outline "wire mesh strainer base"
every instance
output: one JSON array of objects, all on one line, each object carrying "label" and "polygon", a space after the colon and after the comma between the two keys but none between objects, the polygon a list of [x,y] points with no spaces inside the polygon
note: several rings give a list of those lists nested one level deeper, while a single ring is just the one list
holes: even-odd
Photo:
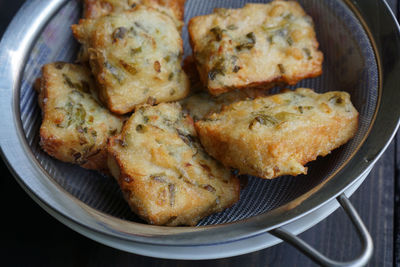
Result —
[{"label": "wire mesh strainer base", "polygon": [[[292,88],[303,87],[311,88],[319,92],[342,90],[350,93],[353,103],[359,112],[359,130],[355,138],[342,147],[334,151],[330,155],[309,164],[309,174],[293,177],[286,176],[271,180],[266,180],[250,177],[247,185],[241,193],[241,199],[237,204],[223,212],[208,217],[202,220],[199,225],[217,224],[235,221],[261,214],[285,204],[314,188],[342,166],[360,144],[366,134],[375,111],[378,95],[378,70],[375,57],[371,43],[365,31],[356,17],[343,1],[299,0],[299,2],[314,21],[320,47],[324,54],[323,76],[317,78],[304,80]],[[76,166],[58,161],[50,157],[40,149],[38,133],[41,121],[41,113],[37,103],[37,96],[32,86],[35,80],[40,74],[41,66],[46,63],[60,60],[74,62],[78,46],[71,36],[70,25],[77,22],[81,13],[80,0],[74,0],[69,2],[52,20],[44,30],[36,43],[26,66],[20,91],[20,100],[21,118],[27,141],[37,159],[50,176],[67,191],[81,201],[102,212],[126,220],[141,222],[131,211],[123,199],[118,186],[112,178],[103,176],[93,171],[89,171]],[[269,2],[258,0],[251,1],[237,0],[187,0],[185,8],[185,24],[191,17],[211,13],[215,7],[240,8],[247,2]],[[185,54],[191,53],[188,41],[187,27],[183,31]],[[276,88],[273,92],[279,92]]]}]

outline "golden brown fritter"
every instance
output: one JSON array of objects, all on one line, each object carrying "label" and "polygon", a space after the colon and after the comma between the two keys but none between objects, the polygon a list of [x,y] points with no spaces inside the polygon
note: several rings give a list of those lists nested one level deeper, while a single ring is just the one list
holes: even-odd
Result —
[{"label": "golden brown fritter", "polygon": [[125,198],[134,212],[151,224],[172,226],[179,225],[195,225],[200,219],[213,213],[221,211],[237,202],[239,198],[239,180],[231,174],[230,170],[224,167],[206,154],[199,142],[190,116],[182,112],[180,105],[176,103],[163,103],[156,106],[145,105],[138,108],[124,126],[121,134],[110,139],[108,147],[109,155],[109,167],[113,175],[118,181]]},{"label": "golden brown fritter", "polygon": [[185,0],[84,0],[84,4],[83,17],[88,19],[92,19],[107,15],[113,12],[121,12],[129,10],[133,8],[137,5],[143,5],[151,7],[156,9],[161,12],[166,14],[172,18],[175,22],[177,26],[181,27],[183,23],[184,14],[184,10]]},{"label": "golden brown fritter", "polygon": [[344,144],[355,135],[358,125],[358,113],[351,103],[349,94],[345,92],[330,92],[322,94],[318,94],[309,89],[300,88],[296,90],[276,95],[238,102],[225,107],[221,113],[212,115],[201,121],[196,122],[195,126],[201,141],[207,152],[226,166],[237,168],[241,174],[248,174],[268,179],[284,175],[292,175],[305,174],[308,170],[304,166],[307,162],[315,160],[317,156],[325,156],[332,150]]},{"label": "golden brown fritter", "polygon": [[[87,19],[93,19],[113,13],[118,13],[132,9],[138,5],[143,5],[154,8],[158,11],[167,15],[173,20],[176,26],[180,31],[183,25],[184,9],[185,0],[84,0],[83,17]],[[89,59],[89,54],[87,45],[82,45],[78,55],[78,62],[87,62]]]},{"label": "golden brown fritter", "polygon": [[199,92],[192,95],[180,101],[179,102],[185,110],[187,110],[192,118],[196,121],[205,118],[205,117],[214,113],[219,113],[223,108],[223,107],[239,101],[250,99],[254,99],[260,96],[265,96],[264,92],[260,90],[252,89],[246,89],[244,90],[236,90],[225,93],[215,97],[206,92]]},{"label": "golden brown fritter", "polygon": [[62,161],[78,164],[85,168],[98,170],[107,173],[107,153],[106,149],[108,137],[112,135],[120,132],[123,122],[121,118],[112,114],[98,103],[91,95],[94,85],[90,71],[86,68],[79,65],[60,62],[45,64],[42,70],[42,78],[35,83],[37,89],[39,94],[39,104],[42,110],[43,120],[40,129],[40,144],[43,150],[52,156]]},{"label": "golden brown fritter", "polygon": [[137,6],[132,10],[120,13],[115,13],[95,19],[81,20],[79,24],[72,26],[74,35],[81,44],[89,46],[90,64],[99,88],[99,96],[102,102],[113,112],[120,114],[124,114],[133,110],[136,106],[147,102],[158,103],[178,100],[183,98],[188,94],[189,82],[181,67],[181,59],[183,51],[181,37],[172,20],[167,16],[151,8],[144,6]]},{"label": "golden brown fritter", "polygon": [[322,71],[323,54],[319,51],[312,20],[297,2],[277,0],[267,4],[248,4],[240,9],[216,9],[213,14],[195,17],[190,20],[188,28],[194,56],[202,81],[207,87],[211,94],[218,95],[236,88],[245,88],[254,87],[268,89],[278,83],[295,84],[302,79],[320,75]]},{"label": "golden brown fritter", "polygon": [[183,67],[190,81],[190,95],[186,98],[179,101],[179,102],[184,109],[188,111],[192,118],[196,121],[203,118],[208,115],[220,112],[223,106],[246,99],[253,99],[260,96],[265,96],[266,92],[264,90],[252,89],[253,88],[231,91],[215,97],[209,94],[201,83],[199,75],[192,57],[190,56],[184,59]]}]

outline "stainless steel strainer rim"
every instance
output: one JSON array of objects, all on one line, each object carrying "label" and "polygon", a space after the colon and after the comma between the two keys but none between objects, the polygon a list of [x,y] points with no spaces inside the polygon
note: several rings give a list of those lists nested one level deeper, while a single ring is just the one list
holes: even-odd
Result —
[{"label": "stainless steel strainer rim", "polygon": [[[146,229],[146,231],[131,234],[110,228],[106,225],[97,225],[90,215],[102,216],[105,221],[123,225],[127,222],[109,216],[105,216],[75,199],[54,183],[49,183],[45,173],[30,153],[20,123],[18,96],[21,74],[26,62],[26,56],[29,52],[31,45],[46,22],[67,0],[46,1],[34,0],[26,3],[14,20],[4,36],[0,46],[0,54],[3,64],[0,68],[0,109],[4,122],[11,126],[0,130],[0,141],[2,154],[19,183],[42,203],[68,220],[72,224],[76,224],[113,237],[135,242],[167,246],[190,246],[213,245],[223,242],[231,242],[246,238],[268,231],[297,219],[318,208],[356,182],[364,171],[376,161],[383,152],[393,137],[398,127],[400,110],[392,103],[400,103],[399,95],[395,93],[395,74],[388,77],[383,74],[383,84],[381,102],[380,110],[377,114],[378,118],[370,135],[358,152],[336,176],[343,179],[328,180],[317,192],[306,199],[295,208],[287,209],[294,203],[290,203],[271,212],[233,223],[213,226],[194,227],[185,227],[175,229],[130,223],[138,229]],[[87,213],[86,221],[79,221],[78,218],[64,212],[73,206],[82,208],[81,214]],[[393,32],[395,45],[400,50],[398,26],[394,21],[393,16],[389,16],[390,25],[395,31]],[[39,191],[40,187],[46,188],[47,192],[60,202],[49,204]],[[368,1],[353,1],[362,12],[367,12]],[[391,14],[384,2],[379,3],[380,12]],[[37,185],[32,185],[29,179],[39,178]],[[378,59],[382,48],[378,41],[377,46]],[[395,68],[395,73],[400,73],[399,68]],[[23,26],[22,19],[26,22]],[[335,182],[341,180],[340,184]]]}]

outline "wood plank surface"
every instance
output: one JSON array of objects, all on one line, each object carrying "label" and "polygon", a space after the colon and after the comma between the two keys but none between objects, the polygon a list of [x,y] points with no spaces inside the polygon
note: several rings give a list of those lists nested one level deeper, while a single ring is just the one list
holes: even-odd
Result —
[{"label": "wood plank surface", "polygon": [[[395,163],[394,170],[395,177],[393,185],[394,189],[394,195],[393,218],[393,249],[394,253],[393,258],[393,266],[400,266],[400,134],[397,134],[394,140],[395,151],[394,158]],[[399,21],[400,15],[400,7],[399,0],[386,0],[393,12]]]},{"label": "wood plank surface", "polygon": [[[8,218],[2,221],[0,249],[0,256],[8,266],[123,266],[131,265],[138,266],[186,266],[190,267],[203,266],[317,266],[311,261],[289,245],[285,243],[260,251],[241,256],[218,260],[200,261],[180,261],[157,259],[127,253],[110,248],[90,240],[74,232],[54,219],[44,211],[26,195],[9,173],[1,176],[0,185],[1,190],[0,201],[3,205],[2,213]],[[394,166],[394,145],[391,145],[366,180],[350,199],[353,203],[374,239],[375,251],[369,266],[392,266],[393,262],[393,174],[387,166]],[[299,236],[327,255],[338,260],[348,260],[355,256],[360,247],[357,237],[348,219],[340,208],[322,222]],[[6,167],[1,163],[2,175]]]},{"label": "wood plank surface", "polygon": [[394,256],[394,266],[400,266],[400,134],[397,134],[395,140],[396,145],[395,162],[396,163],[395,170],[395,180],[394,187],[395,193],[394,198],[395,196],[394,203],[394,219],[393,217],[394,225],[394,235],[393,233],[394,241],[394,247],[393,249],[395,253]]},{"label": "wood plank surface", "polygon": [[[285,243],[256,252],[241,256],[217,260],[201,261],[183,261],[156,259],[123,252],[100,244],[86,238],[68,228],[50,216],[35,203],[28,196],[19,186],[7,169],[5,165],[1,160],[0,165],[1,176],[0,183],[0,201],[2,208],[0,235],[0,257],[3,266],[158,266],[180,266],[184,267],[209,266],[316,266],[313,262],[289,245]],[[400,266],[400,239],[399,235],[400,207],[400,200],[399,196],[400,188],[400,139],[399,134],[389,147],[365,181],[350,199],[364,221],[374,240],[375,249],[373,257],[368,266],[393,266],[394,260]],[[342,210],[338,209],[326,219],[314,227],[299,236],[323,253],[337,260],[348,260],[356,256],[360,248],[359,242],[351,223]],[[0,35],[23,0],[16,0],[12,1],[0,0]],[[397,0],[386,1],[397,14],[398,7]]]}]

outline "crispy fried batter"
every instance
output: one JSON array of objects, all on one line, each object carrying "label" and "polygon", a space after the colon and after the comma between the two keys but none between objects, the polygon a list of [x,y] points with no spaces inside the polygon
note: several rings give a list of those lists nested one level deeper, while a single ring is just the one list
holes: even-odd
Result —
[{"label": "crispy fried batter", "polygon": [[189,112],[192,118],[196,121],[203,118],[208,115],[220,112],[223,106],[246,99],[253,99],[260,96],[265,96],[266,94],[265,90],[252,89],[252,88],[228,92],[215,97],[206,92],[206,89],[202,86],[199,75],[192,57],[190,56],[184,59],[183,68],[188,76],[191,85],[190,88],[190,96],[184,99],[179,101],[182,107]]},{"label": "crispy fried batter", "polygon": [[239,198],[239,180],[231,174],[230,170],[224,167],[206,154],[197,139],[192,120],[189,115],[182,112],[179,103],[163,103],[156,106],[150,106],[146,105],[138,108],[124,126],[121,134],[110,139],[108,147],[109,155],[109,166],[113,175],[118,181],[125,198],[134,212],[150,223],[158,225],[194,225],[202,218],[213,213],[221,211],[237,202]]},{"label": "crispy fried batter", "polygon": [[206,92],[199,92],[179,101],[183,108],[188,111],[192,118],[196,121],[205,118],[205,117],[214,113],[218,113],[226,106],[236,102],[248,99],[253,99],[260,96],[265,96],[265,93],[263,91],[255,89],[247,89],[245,90],[236,90],[225,93],[215,97],[211,95]]},{"label": "crispy fried batter", "polygon": [[[107,15],[111,13],[117,13],[125,11],[132,9],[138,5],[143,5],[154,8],[158,11],[167,15],[173,20],[176,26],[180,31],[183,26],[184,10],[185,0],[84,0],[83,17],[87,19],[95,19]],[[83,44],[79,52],[78,57],[78,62],[87,62],[89,58],[88,46]]]},{"label": "crispy fried batter", "polygon": [[42,78],[34,84],[39,93],[39,104],[42,110],[43,120],[40,130],[40,144],[44,151],[50,155],[62,161],[78,164],[85,168],[98,170],[107,173],[107,152],[106,150],[107,140],[109,136],[120,132],[123,122],[121,118],[112,114],[98,103],[91,95],[94,85],[90,71],[84,67],[79,65],[60,62],[44,65],[42,70],[43,74]]},{"label": "crispy fried batter", "polygon": [[121,12],[132,9],[138,5],[144,5],[155,8],[159,11],[164,13],[173,18],[177,26],[181,27],[183,23],[184,14],[184,10],[185,0],[84,0],[84,9],[83,14],[84,18],[91,19],[98,18],[102,16],[107,15],[113,12]]},{"label": "crispy fried batter", "polygon": [[213,14],[196,17],[191,19],[188,26],[191,44],[196,62],[202,81],[207,87],[211,94],[218,95],[236,88],[245,88],[252,87],[268,89],[278,83],[295,84],[302,79],[320,75],[322,71],[323,54],[319,51],[312,20],[304,11],[298,3],[293,1],[281,1],[277,0],[267,4],[248,4],[240,9],[216,9]]},{"label": "crispy fried batter", "polygon": [[89,46],[90,64],[99,88],[99,96],[102,102],[112,111],[119,114],[124,114],[133,110],[137,105],[146,103],[150,98],[152,102],[158,103],[178,100],[183,98],[188,94],[189,82],[181,67],[181,59],[183,51],[182,40],[178,31],[169,17],[151,8],[140,5],[129,11],[117,13],[91,20],[81,20],[79,24],[72,26],[74,35],[81,44]]},{"label": "crispy fried batter", "polygon": [[358,125],[358,113],[351,103],[349,94],[345,92],[330,92],[322,94],[318,94],[309,89],[300,88],[295,91],[291,91],[276,95],[238,102],[225,107],[221,113],[212,115],[201,121],[196,122],[195,126],[201,141],[207,152],[226,166],[236,168],[242,173],[269,179],[284,175],[292,175],[305,174],[307,170],[304,166],[307,162],[315,160],[317,156],[325,156],[332,150],[344,144],[355,135]]}]

